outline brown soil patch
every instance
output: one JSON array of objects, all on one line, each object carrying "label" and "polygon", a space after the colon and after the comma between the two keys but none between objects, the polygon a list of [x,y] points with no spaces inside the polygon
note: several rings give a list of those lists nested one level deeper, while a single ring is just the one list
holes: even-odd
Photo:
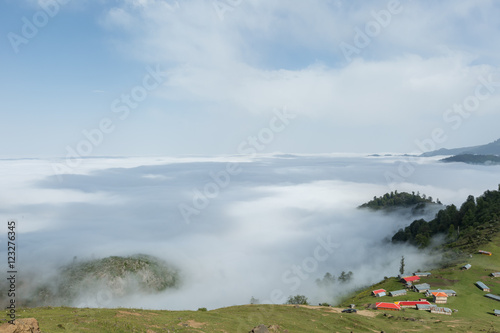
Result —
[{"label": "brown soil patch", "polygon": [[115,316],[119,317],[123,317],[129,315],[138,316],[142,316],[138,313],[131,312],[125,311],[118,311],[117,315]]},{"label": "brown soil patch", "polygon": [[207,324],[207,323],[196,322],[195,320],[186,320],[188,321],[184,322],[178,324],[179,326],[190,327],[198,329],[203,327],[203,326]]},{"label": "brown soil patch", "polygon": [[[345,315],[359,315],[372,318],[377,316],[377,314],[375,311],[365,310],[357,310],[357,313],[347,314]],[[326,308],[325,311],[328,312],[338,313],[342,313],[343,308],[336,308],[332,307],[330,308]]]},{"label": "brown soil patch", "polygon": [[[345,309],[343,308],[328,307],[316,306],[304,305],[300,305],[301,308],[304,308],[316,310],[322,310],[326,312],[337,313],[341,313],[341,311]],[[357,310],[356,314],[345,314],[348,315],[355,315],[357,314],[362,316],[369,317],[376,317],[377,313],[373,311],[367,310]],[[295,306],[293,305],[287,305],[290,306]]]}]

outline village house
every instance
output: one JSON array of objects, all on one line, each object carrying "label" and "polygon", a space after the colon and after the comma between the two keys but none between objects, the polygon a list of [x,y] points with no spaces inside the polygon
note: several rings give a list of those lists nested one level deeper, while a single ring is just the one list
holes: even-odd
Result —
[{"label": "village house", "polygon": [[393,291],[389,292],[389,295],[392,297],[402,296],[407,294],[406,290],[396,290],[398,291]]},{"label": "village house", "polygon": [[491,292],[490,288],[483,283],[484,282],[479,281],[477,283],[476,281],[476,285],[482,290],[486,292]]},{"label": "village house", "polygon": [[500,310],[494,310],[494,315],[496,316],[500,316]]},{"label": "village house", "polygon": [[439,314],[450,315],[452,314],[452,310],[448,308],[444,307],[434,307],[430,309],[430,312],[435,314]]},{"label": "village house", "polygon": [[434,292],[442,292],[446,294],[447,294],[448,297],[457,296],[456,292],[453,290],[444,290],[438,289],[436,290],[429,290],[426,292],[426,296],[428,297],[432,296]]},{"label": "village house", "polygon": [[377,296],[377,294],[382,293],[386,294],[384,293],[387,291],[383,289],[380,289],[372,291],[372,294],[373,296]]},{"label": "village house", "polygon": [[490,274],[492,277],[500,277],[500,272],[494,272]]},{"label": "village house", "polygon": [[434,292],[433,294],[432,292],[433,298],[433,302],[437,304],[443,304],[447,303],[447,300],[448,296],[446,293],[442,292]]},{"label": "village house", "polygon": [[400,310],[400,306],[397,304],[393,303],[379,302],[380,303],[376,303],[376,306],[377,310],[385,310],[398,311]]},{"label": "village house", "polygon": [[417,305],[432,305],[427,301],[403,301],[399,302],[395,302],[401,307],[399,308],[417,308]]},{"label": "village house", "polygon": [[430,311],[432,307],[438,307],[435,305],[433,305],[429,303],[430,304],[416,304],[416,306],[417,310],[421,311],[422,310],[426,311]]},{"label": "village house", "polygon": [[415,292],[422,293],[426,292],[430,289],[430,285],[426,283],[424,283],[422,284],[414,285],[413,288]]},{"label": "village house", "polygon": [[485,298],[486,297],[499,301],[500,301],[500,296],[495,295],[491,294],[485,294]]},{"label": "village house", "polygon": [[414,283],[415,281],[419,281],[420,279],[420,277],[418,276],[406,276],[401,278],[401,282],[406,283],[410,282]]},{"label": "village house", "polygon": [[461,270],[469,270],[471,268],[471,264],[467,264],[463,266],[462,265]]},{"label": "village house", "polygon": [[427,277],[431,275],[431,273],[429,272],[416,272],[412,274],[415,276],[423,277]]},{"label": "village house", "polygon": [[479,250],[478,252],[481,254],[491,256],[492,254],[492,253],[487,251]]}]

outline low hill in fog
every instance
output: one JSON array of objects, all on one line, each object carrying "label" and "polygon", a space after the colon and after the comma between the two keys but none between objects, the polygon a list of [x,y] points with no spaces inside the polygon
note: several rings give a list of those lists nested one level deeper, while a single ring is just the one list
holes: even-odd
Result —
[{"label": "low hill in fog", "polygon": [[156,293],[179,285],[179,276],[178,271],[159,258],[142,254],[126,257],[111,256],[106,258],[80,261],[75,259],[72,263],[59,268],[56,276],[48,276],[42,277],[43,274],[27,273],[20,275],[19,288],[23,292],[19,294],[17,301],[20,305],[29,306],[63,306],[106,307],[114,300],[139,294],[147,294]]}]

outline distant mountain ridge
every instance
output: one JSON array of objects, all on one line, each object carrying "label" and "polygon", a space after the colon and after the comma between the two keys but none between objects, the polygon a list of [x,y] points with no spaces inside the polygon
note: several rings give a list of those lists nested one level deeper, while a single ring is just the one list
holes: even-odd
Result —
[{"label": "distant mountain ridge", "polygon": [[496,155],[484,155],[464,154],[459,155],[455,155],[439,160],[446,163],[459,162],[476,165],[500,165],[500,156]]},{"label": "distant mountain ridge", "polygon": [[423,157],[428,157],[444,155],[462,155],[466,154],[479,155],[500,155],[500,138],[495,141],[484,145],[476,146],[459,148],[449,149],[443,148],[438,150],[422,153],[424,154],[419,155]]}]

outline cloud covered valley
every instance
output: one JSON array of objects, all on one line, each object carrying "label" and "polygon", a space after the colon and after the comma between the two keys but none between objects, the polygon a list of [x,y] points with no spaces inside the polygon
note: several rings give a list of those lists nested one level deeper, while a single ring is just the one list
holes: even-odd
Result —
[{"label": "cloud covered valley", "polygon": [[[426,210],[422,216],[412,216],[407,210],[396,214],[386,214],[356,208],[374,197],[394,190],[425,193],[447,204],[460,205],[470,193],[476,196],[498,186],[498,166],[477,166],[439,163],[436,159],[389,156],[380,157],[342,154],[302,155],[270,154],[244,158],[240,156],[164,158],[88,158],[70,174],[54,175],[51,163],[59,162],[39,159],[0,160],[1,178],[0,215],[3,221],[14,220],[18,223],[18,269],[20,278],[36,275],[33,284],[56,280],[58,268],[75,260],[97,259],[112,256],[128,256],[141,253],[159,258],[178,270],[181,283],[178,287],[155,293],[134,292],[118,297],[103,297],[103,289],[82,289],[78,298],[68,305],[96,307],[127,307],[176,310],[180,309],[215,308],[248,303],[252,297],[266,303],[283,303],[291,295],[304,294],[313,303],[334,302],[350,291],[377,282],[385,276],[398,275],[400,256],[405,256],[407,271],[431,268],[440,258],[439,253],[424,252],[410,246],[394,245],[388,241],[399,228],[409,225],[416,218],[432,218],[436,210]],[[321,289],[315,281],[328,273],[338,276],[343,272],[353,271],[353,280]],[[27,298],[34,288],[27,285],[18,287],[21,297]],[[401,176],[401,167],[407,165],[412,171]],[[397,175],[398,183],[390,182],[392,174]],[[2,230],[2,244],[7,230]]]}]

